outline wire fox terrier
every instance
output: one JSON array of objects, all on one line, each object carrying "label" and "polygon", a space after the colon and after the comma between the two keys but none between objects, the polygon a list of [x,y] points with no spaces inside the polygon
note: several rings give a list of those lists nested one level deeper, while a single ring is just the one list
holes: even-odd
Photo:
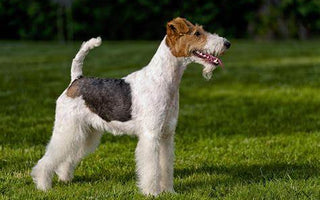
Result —
[{"label": "wire fox terrier", "polygon": [[82,76],[82,67],[84,59],[90,50],[101,44],[101,37],[93,38],[83,44],[73,60],[71,71],[71,82],[67,89],[61,94],[56,103],[56,112],[53,133],[44,155],[33,169],[31,174],[38,189],[45,190],[51,188],[53,174],[56,173],[61,181],[66,182],[73,178],[74,169],[84,156],[95,150],[99,143],[103,132],[107,131],[117,135],[123,134],[136,135],[139,139],[135,152],[136,158],[136,168],[138,179],[138,185],[143,194],[157,195],[162,192],[174,192],[173,183],[174,136],[178,118],[179,106],[179,85],[184,71],[189,63],[195,62],[203,65],[203,76],[209,80],[213,70],[222,64],[221,60],[217,57],[230,47],[230,42],[224,38],[207,32],[200,25],[195,25],[183,18],[178,17],[167,23],[166,29],[167,33],[149,64],[140,70],[136,71],[121,79],[88,78]]}]

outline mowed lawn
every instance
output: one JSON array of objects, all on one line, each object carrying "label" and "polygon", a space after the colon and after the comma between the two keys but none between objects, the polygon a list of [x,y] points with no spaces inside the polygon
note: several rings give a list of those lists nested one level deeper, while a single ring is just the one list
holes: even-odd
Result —
[{"label": "mowed lawn", "polygon": [[[242,40],[231,40],[233,46],[222,58],[226,69],[217,69],[214,73],[212,80],[206,81],[202,76],[202,66],[194,64],[188,67],[183,77],[180,92],[180,115],[175,138],[176,143],[174,185],[176,194],[161,194],[158,199],[320,199],[320,40],[304,41],[293,41],[257,42]],[[70,82],[70,64],[81,43],[61,44],[50,42],[16,42],[0,41],[0,199],[140,199],[145,198],[136,187],[134,152],[137,141],[135,137],[105,134],[99,147],[95,153],[85,158],[76,169],[74,180],[67,184],[60,183],[55,176],[52,190],[45,193],[36,190],[29,174],[32,168],[45,151],[45,146],[50,138],[54,119],[55,100]],[[146,65],[155,52],[159,42],[112,42],[104,41],[102,46],[90,52],[84,64],[84,74],[88,76],[111,77],[121,77]]]}]

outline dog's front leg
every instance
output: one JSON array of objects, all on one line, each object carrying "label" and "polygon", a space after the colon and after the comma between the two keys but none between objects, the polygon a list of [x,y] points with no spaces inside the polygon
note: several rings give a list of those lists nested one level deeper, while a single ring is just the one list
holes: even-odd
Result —
[{"label": "dog's front leg", "polygon": [[156,134],[152,133],[147,133],[139,137],[139,139],[135,154],[136,154],[137,173],[138,177],[138,184],[143,194],[148,195],[152,195],[157,196],[160,192],[160,177],[159,154],[159,140]]},{"label": "dog's front leg", "polygon": [[160,140],[160,165],[161,173],[160,182],[161,192],[170,192],[174,193],[173,182],[173,173],[174,153],[174,134],[169,134],[167,135],[163,135]]}]

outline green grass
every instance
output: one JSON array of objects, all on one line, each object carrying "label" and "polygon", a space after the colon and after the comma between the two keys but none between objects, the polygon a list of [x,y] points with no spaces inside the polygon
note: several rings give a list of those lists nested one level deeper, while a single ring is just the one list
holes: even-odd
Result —
[{"label": "green grass", "polygon": [[[222,58],[225,64],[225,70],[217,69],[211,82],[204,80],[201,75],[202,69],[199,65],[190,65],[184,75],[181,85],[180,115],[176,138],[176,153],[174,185],[177,194],[161,194],[158,199],[320,199],[320,40],[300,42],[296,41],[272,42],[232,41],[232,49]],[[36,190],[29,174],[32,167],[43,154],[51,133],[54,117],[55,100],[68,84],[70,79],[70,64],[81,43],[62,45],[44,42],[13,42],[1,41],[0,49],[0,199],[137,199],[144,198],[135,185],[135,172],[134,151],[137,139],[129,136],[116,137],[109,134],[105,135],[97,151],[83,160],[77,169],[72,183],[63,184],[54,179],[53,189],[46,193]],[[159,42],[104,42],[103,45],[89,54],[85,63],[84,73],[89,76],[112,77],[121,77],[142,67],[150,60]]]}]

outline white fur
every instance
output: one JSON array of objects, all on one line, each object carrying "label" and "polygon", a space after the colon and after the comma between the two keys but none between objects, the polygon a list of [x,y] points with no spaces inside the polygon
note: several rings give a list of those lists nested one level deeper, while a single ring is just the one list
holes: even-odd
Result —
[{"label": "white fur", "polygon": [[[71,98],[66,95],[66,89],[57,100],[55,121],[52,137],[46,149],[45,155],[41,158],[33,169],[31,174],[38,189],[45,190],[51,188],[51,179],[55,171],[61,181],[70,181],[73,176],[73,171],[76,166],[85,155],[95,150],[99,143],[102,133],[107,131],[117,135],[125,133],[138,136],[139,140],[135,153],[136,157],[138,181],[138,185],[144,194],[156,195],[163,191],[174,192],[173,183],[174,141],[173,138],[178,119],[179,105],[179,86],[184,71],[190,62],[196,62],[207,65],[194,56],[190,57],[182,57],[178,58],[173,55],[163,39],[155,55],[147,66],[123,78],[131,86],[132,104],[132,120],[125,122],[113,121],[107,122],[89,110],[86,106],[82,97]],[[71,76],[73,81],[82,74],[82,64],[85,56],[89,50],[96,46],[100,46],[101,38],[92,39],[82,45],[72,64]],[[215,38],[215,36],[210,36],[205,47],[207,51],[220,53],[218,52],[223,50],[216,46],[223,42],[223,38]]]},{"label": "white fur", "polygon": [[[221,37],[216,34],[207,33],[207,42],[205,46],[201,51],[206,53],[213,54],[217,56],[221,54],[222,52],[226,50],[226,47],[224,46],[224,42],[227,41],[225,38]],[[204,66],[203,71],[203,77],[209,80],[210,78],[211,80],[213,70],[217,68],[217,66],[215,65],[210,64],[197,57],[193,56],[191,58],[193,62],[199,63],[200,64]]]},{"label": "white fur", "polygon": [[101,38],[99,37],[95,38],[93,38],[88,41],[83,43],[80,49],[73,60],[71,70],[71,82],[78,78],[78,77],[82,75],[82,68],[84,59],[87,54],[88,54],[89,50],[90,50],[101,45]]}]

